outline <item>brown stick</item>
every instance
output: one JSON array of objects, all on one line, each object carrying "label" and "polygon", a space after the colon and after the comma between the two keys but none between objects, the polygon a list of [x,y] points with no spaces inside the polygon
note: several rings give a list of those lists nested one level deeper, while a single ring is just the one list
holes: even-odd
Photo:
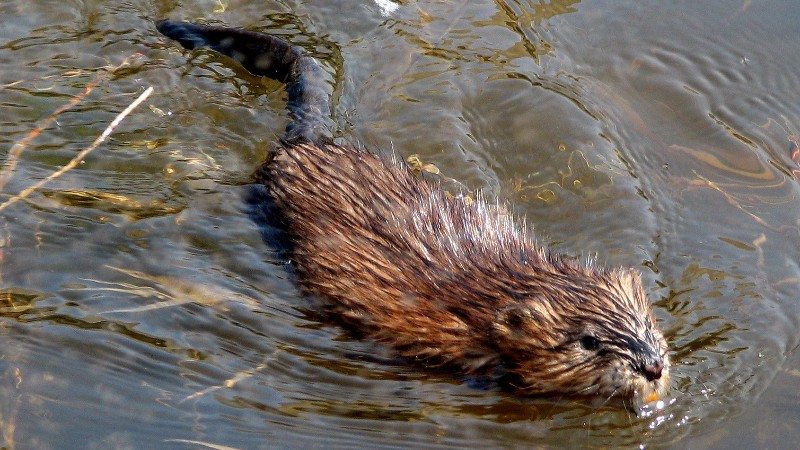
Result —
[{"label": "brown stick", "polygon": [[86,98],[92,91],[112,74],[116,71],[131,64],[134,59],[138,58],[142,55],[137,53],[128,57],[119,66],[108,67],[106,71],[101,74],[96,75],[85,87],[83,91],[71,98],[69,102],[63,105],[57,109],[41,122],[23,138],[15,143],[12,147],[9,152],[2,171],[0,174],[0,192],[2,192],[5,186],[12,176],[18,162],[20,156],[30,143],[54,122],[63,113],[74,107]]},{"label": "brown stick", "polygon": [[0,205],[0,211],[25,198],[38,189],[47,183],[57,178],[78,165],[83,159],[105,141],[124,118],[129,114],[153,92],[153,86],[149,87],[135,100],[124,110],[119,114],[115,118],[103,132],[91,145],[82,151],[61,168],[45,178],[30,186]]}]

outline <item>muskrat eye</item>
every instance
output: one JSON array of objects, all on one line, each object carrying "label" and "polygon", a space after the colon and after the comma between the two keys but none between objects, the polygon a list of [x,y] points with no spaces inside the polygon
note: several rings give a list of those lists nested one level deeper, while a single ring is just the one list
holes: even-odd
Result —
[{"label": "muskrat eye", "polygon": [[580,342],[583,348],[587,350],[598,350],[600,342],[596,337],[589,335],[581,337]]}]

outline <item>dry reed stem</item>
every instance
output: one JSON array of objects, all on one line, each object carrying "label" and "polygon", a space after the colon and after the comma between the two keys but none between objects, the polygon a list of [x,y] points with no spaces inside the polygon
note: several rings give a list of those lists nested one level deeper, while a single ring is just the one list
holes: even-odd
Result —
[{"label": "dry reed stem", "polygon": [[115,118],[103,132],[91,145],[82,151],[61,168],[45,178],[30,186],[0,205],[0,211],[27,197],[32,193],[47,183],[59,177],[76,166],[102,143],[107,139],[123,119],[148,97],[153,93],[153,86],[149,87],[135,100],[124,110],[119,114]]},{"label": "dry reed stem", "polygon": [[215,444],[210,442],[194,440],[182,439],[165,439],[164,442],[173,442],[178,443],[193,444],[216,450],[239,450],[238,448],[234,447],[227,446],[219,444]]},{"label": "dry reed stem", "polygon": [[[113,73],[122,68],[129,66],[133,61],[142,55],[137,53],[126,58],[123,62],[116,66],[107,67],[105,72],[96,75],[84,88],[82,92],[72,97],[69,102],[63,105],[57,109],[41,122],[23,138],[14,144],[10,150],[6,159],[3,170],[0,174],[0,192],[2,192],[5,186],[13,174],[20,156],[30,143],[54,122],[63,113],[74,107],[82,101],[99,85],[110,77]],[[20,81],[4,86],[9,87],[22,82]],[[71,76],[68,71],[64,76],[69,77]]]},{"label": "dry reed stem", "polygon": [[20,388],[23,382],[23,374],[19,367],[10,367],[2,373],[5,382],[11,382],[15,394],[12,395],[13,401],[9,398],[7,404],[8,408],[0,408],[0,437],[2,437],[0,444],[1,448],[11,450],[15,449],[15,434],[18,414],[22,401]]},{"label": "dry reed stem", "polygon": [[98,78],[90,81],[85,87],[83,92],[71,98],[69,102],[63,105],[57,109],[32,130],[22,139],[14,144],[9,152],[3,172],[0,176],[0,193],[3,189],[10,178],[16,166],[19,157],[32,140],[36,138],[46,128],[50,126],[56,119],[60,115],[78,104],[102,81]]},{"label": "dry reed stem", "polygon": [[[241,381],[251,378],[263,370],[268,367],[266,363],[262,363],[254,368],[235,373],[233,377],[227,379],[220,385],[209,386],[209,387],[196,392],[188,396],[177,402],[178,404],[204,396],[212,392],[222,389],[230,389],[236,386]],[[277,352],[276,350],[273,354]]]}]

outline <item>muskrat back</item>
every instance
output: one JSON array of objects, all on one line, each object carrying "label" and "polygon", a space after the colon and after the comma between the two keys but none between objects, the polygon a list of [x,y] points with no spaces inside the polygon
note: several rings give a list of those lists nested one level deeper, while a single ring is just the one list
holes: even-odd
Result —
[{"label": "muskrat back", "polygon": [[250,71],[286,82],[291,120],[278,151],[257,172],[273,198],[292,244],[293,260],[301,286],[307,293],[323,299],[327,309],[339,318],[374,339],[388,343],[402,355],[421,362],[460,368],[464,373],[489,373],[498,369],[515,377],[514,387],[525,393],[567,395],[605,400],[615,396],[639,404],[664,395],[668,385],[669,365],[666,342],[656,325],[638,272],[631,269],[605,269],[582,265],[537,246],[504,209],[479,197],[475,203],[447,195],[442,189],[413,175],[403,164],[352,147],[333,144],[324,134],[323,118],[328,112],[327,92],[316,61],[274,36],[232,29],[166,21],[158,23],[158,30],[189,48],[205,46],[233,57]]}]

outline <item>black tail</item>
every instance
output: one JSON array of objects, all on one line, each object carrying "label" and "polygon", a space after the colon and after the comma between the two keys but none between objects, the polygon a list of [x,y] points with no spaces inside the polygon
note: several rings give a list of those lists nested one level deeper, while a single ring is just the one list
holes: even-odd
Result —
[{"label": "black tail", "polygon": [[256,75],[262,75],[285,83],[288,96],[288,109],[291,120],[282,139],[286,143],[315,142],[326,139],[330,132],[324,119],[330,114],[329,97],[329,89],[325,81],[324,71],[315,59],[304,54],[300,48],[289,44],[279,38],[265,34],[229,28],[198,25],[182,22],[164,20],[156,23],[158,30],[164,35],[177,41],[184,47],[188,49],[207,47],[234,59],[250,72]]}]

